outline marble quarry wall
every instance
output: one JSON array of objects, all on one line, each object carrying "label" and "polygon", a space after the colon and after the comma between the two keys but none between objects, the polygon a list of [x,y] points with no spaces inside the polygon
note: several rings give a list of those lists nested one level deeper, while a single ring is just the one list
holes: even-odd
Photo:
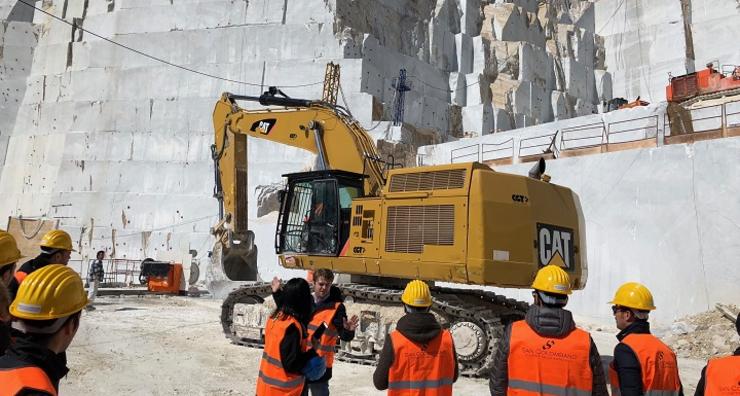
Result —
[{"label": "marble quarry wall", "polygon": [[[540,5],[535,1],[500,2],[461,0],[418,1],[228,0],[47,0],[30,2],[42,11],[35,11],[17,0],[1,0],[2,34],[0,144],[0,217],[53,218],[74,235],[82,259],[101,248],[118,258],[139,259],[195,251],[204,259],[212,242],[208,229],[216,222],[217,206],[212,196],[213,184],[211,109],[222,91],[259,95],[268,85],[276,85],[293,97],[319,98],[326,62],[341,63],[342,102],[378,141],[382,151],[410,165],[415,161],[415,147],[466,135],[475,136],[595,111],[601,92],[595,76],[607,81],[604,71],[595,71],[594,4],[586,1],[557,1]],[[305,152],[249,139],[249,177],[252,202],[257,202],[258,187],[280,182],[282,173],[310,169],[315,158]],[[406,69],[411,90],[405,94],[404,125],[392,127],[393,106],[398,97],[392,83],[401,68]],[[177,68],[112,44],[105,39],[187,68],[222,78],[208,77]],[[265,266],[275,265],[267,241]],[[250,217],[257,226],[256,205],[250,206]]]},{"label": "marble quarry wall", "polygon": [[681,75],[703,69],[707,63],[716,62],[722,65],[740,65],[740,48],[736,43],[739,32],[737,27],[740,22],[740,4],[735,0],[597,0],[595,10],[595,31],[604,47],[603,63],[598,63],[611,74],[613,96],[633,100],[638,96],[653,103],[665,100],[665,87],[668,82],[668,74]]}]

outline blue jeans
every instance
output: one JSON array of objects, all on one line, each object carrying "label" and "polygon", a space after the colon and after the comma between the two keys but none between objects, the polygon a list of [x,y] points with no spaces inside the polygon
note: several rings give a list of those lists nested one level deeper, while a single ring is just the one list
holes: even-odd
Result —
[{"label": "blue jeans", "polygon": [[310,392],[311,396],[329,396],[329,386],[328,381],[312,383],[306,383],[303,390],[302,395],[307,396]]}]

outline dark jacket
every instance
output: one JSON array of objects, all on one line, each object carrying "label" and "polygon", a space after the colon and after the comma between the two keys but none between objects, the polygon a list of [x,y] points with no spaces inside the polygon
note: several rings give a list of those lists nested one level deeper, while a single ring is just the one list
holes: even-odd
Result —
[{"label": "dark jacket", "polygon": [[[531,305],[525,316],[526,323],[538,334],[543,337],[562,338],[571,333],[576,327],[570,311],[560,308],[552,308],[535,305]],[[508,361],[510,349],[511,331],[511,325],[507,325],[504,335],[498,345],[489,382],[490,393],[494,396],[507,394],[508,384]],[[592,372],[592,395],[608,396],[604,370],[601,362],[601,358],[593,339],[591,339],[589,362]]]},{"label": "dark jacket", "polygon": [[[4,356],[0,357],[0,370],[35,366],[41,368],[46,374],[57,391],[59,390],[59,381],[66,375],[69,370],[66,366],[66,358],[64,354],[56,354],[47,348],[24,337],[17,337]],[[30,393],[21,393],[24,395],[46,395],[45,392],[34,391]]]},{"label": "dark jacket", "polygon": [[[347,317],[345,305],[341,303],[331,322],[338,331],[339,337],[342,341],[350,341],[354,338],[355,332],[344,329],[344,321]],[[344,299],[341,290],[335,286],[331,286],[329,294],[326,299],[318,304],[313,303],[313,313],[333,307],[336,302],[343,302]],[[319,379],[315,381],[307,381],[310,382],[321,382],[328,381],[332,376],[332,368],[327,367],[325,374]],[[277,292],[273,293],[273,298],[279,307],[280,304],[282,293],[279,289]],[[296,331],[296,339],[298,335]]]},{"label": "dark jacket", "polygon": [[[700,380],[699,381],[696,388],[695,395],[696,396],[704,396],[706,378],[706,374],[707,366],[705,365],[702,371]],[[738,347],[734,352],[733,356],[740,356],[740,347]]]},{"label": "dark jacket", "polygon": [[[396,329],[405,337],[415,342],[425,344],[437,337],[442,330],[440,325],[432,313],[418,313],[408,313],[401,318],[396,325]],[[388,388],[388,383],[389,371],[394,361],[394,350],[390,334],[385,339],[384,345],[380,355],[377,367],[373,375],[373,383],[377,390],[384,390]],[[458,365],[455,364],[454,382],[458,377]],[[455,360],[457,363],[457,356],[455,351]]]},{"label": "dark jacket", "polygon": [[[613,364],[618,376],[621,393],[621,396],[641,396],[644,394],[640,364],[636,355],[632,349],[621,341],[629,334],[651,334],[650,329],[649,322],[645,320],[637,320],[621,331],[616,336],[620,343],[615,346]],[[681,386],[680,395],[683,395],[683,390]]]},{"label": "dark jacket", "polygon": [[[36,270],[45,266],[53,263],[50,262],[51,256],[43,253],[40,254],[40,255],[33,259],[26,262],[17,269],[17,271],[25,272],[28,276],[29,275]],[[9,284],[8,289],[10,296],[11,301],[14,300],[18,291],[19,285],[17,281],[14,276]]]},{"label": "dark jacket", "polygon": [[10,345],[11,341],[10,328],[10,324],[0,320],[0,356],[2,356]]},{"label": "dark jacket", "polygon": [[93,282],[96,280],[103,283],[105,273],[103,264],[102,260],[95,259],[90,267],[88,275],[88,281]]},{"label": "dark jacket", "polygon": [[[310,349],[305,352],[301,351],[301,341],[299,330],[293,324],[287,328],[284,338],[280,342],[281,363],[286,371],[295,374],[301,374],[301,371],[306,365],[309,360],[317,355],[314,349]],[[306,329],[304,328],[302,333],[306,334]]]}]

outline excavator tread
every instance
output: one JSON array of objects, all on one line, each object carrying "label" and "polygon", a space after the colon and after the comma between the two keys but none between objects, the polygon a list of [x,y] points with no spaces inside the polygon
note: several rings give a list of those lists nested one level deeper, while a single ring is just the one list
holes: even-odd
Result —
[{"label": "excavator tread", "polygon": [[699,102],[704,101],[716,99],[726,96],[731,96],[740,95],[740,88],[733,89],[721,91],[708,93],[696,96],[679,103],[683,107],[687,109],[691,106]]},{"label": "excavator tread", "polygon": [[[433,287],[432,292],[434,301],[433,310],[444,317],[450,324],[462,320],[475,323],[486,332],[487,353],[483,353],[479,358],[468,362],[460,361],[460,375],[468,377],[484,377],[490,372],[497,343],[503,334],[504,329],[507,324],[524,317],[529,304],[499,295],[493,292],[473,289],[458,289],[439,287]],[[240,287],[232,291],[224,301],[222,305],[221,321],[225,335],[235,344],[255,348],[264,348],[263,340],[240,338],[231,329],[231,315],[236,303],[261,303],[271,292],[270,283],[261,282]],[[354,283],[336,284],[341,289],[345,297],[351,297],[355,302],[370,303],[389,303],[401,305],[402,290]],[[335,357],[340,361],[373,366],[377,364],[377,354],[369,356],[356,356],[339,349]]]}]

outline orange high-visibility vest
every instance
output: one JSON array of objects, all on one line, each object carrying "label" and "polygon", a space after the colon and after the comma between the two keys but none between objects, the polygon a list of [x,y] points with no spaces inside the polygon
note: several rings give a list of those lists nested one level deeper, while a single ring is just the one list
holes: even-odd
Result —
[{"label": "orange high-visibility vest", "polygon": [[305,379],[303,375],[290,373],[284,370],[281,360],[280,345],[289,326],[293,325],[298,329],[302,341],[301,346],[302,352],[307,350],[307,344],[301,324],[296,319],[291,316],[279,316],[276,318],[270,318],[267,322],[265,329],[265,343],[257,381],[257,385],[256,392],[257,396],[271,396],[275,395],[300,396],[304,386]]},{"label": "orange high-visibility vest", "polygon": [[438,336],[425,345],[414,342],[405,337],[395,329],[390,335],[394,353],[393,363],[389,370],[387,395],[392,396],[436,396],[451,395],[456,363],[454,352],[454,348],[451,334],[446,330],[442,330]]},{"label": "orange high-visibility vest", "polygon": [[720,396],[740,395],[740,356],[728,356],[722,358],[710,359],[707,365],[705,380],[705,385],[704,396]]},{"label": "orange high-visibility vest", "polygon": [[[621,342],[629,347],[635,354],[640,365],[643,387],[643,391],[646,396],[654,395],[667,396],[678,396],[681,388],[676,356],[672,350],[656,337],[650,334],[628,334]],[[619,396],[621,392],[618,375],[613,362],[609,365],[609,374],[612,391],[612,396]]]},{"label": "orange high-visibility vest", "polygon": [[34,390],[46,392],[52,395],[56,396],[57,392],[51,381],[42,369],[34,366],[8,369],[0,369],[0,395],[15,395],[24,390]]},{"label": "orange high-visibility vest", "polygon": [[334,359],[335,349],[337,343],[338,331],[332,323],[332,321],[341,303],[337,301],[333,307],[321,310],[314,313],[311,321],[308,326],[308,337],[311,342],[313,334],[323,322],[328,326],[320,338],[318,345],[315,342],[312,346],[316,351],[319,356],[325,358],[327,368],[332,367]]},{"label": "orange high-visibility vest", "polygon": [[586,331],[576,328],[564,338],[545,337],[538,334],[522,319],[512,324],[509,348],[508,367],[508,395],[536,395],[545,394],[586,396],[591,394],[593,383],[593,373],[589,361],[591,342],[590,335]]}]

